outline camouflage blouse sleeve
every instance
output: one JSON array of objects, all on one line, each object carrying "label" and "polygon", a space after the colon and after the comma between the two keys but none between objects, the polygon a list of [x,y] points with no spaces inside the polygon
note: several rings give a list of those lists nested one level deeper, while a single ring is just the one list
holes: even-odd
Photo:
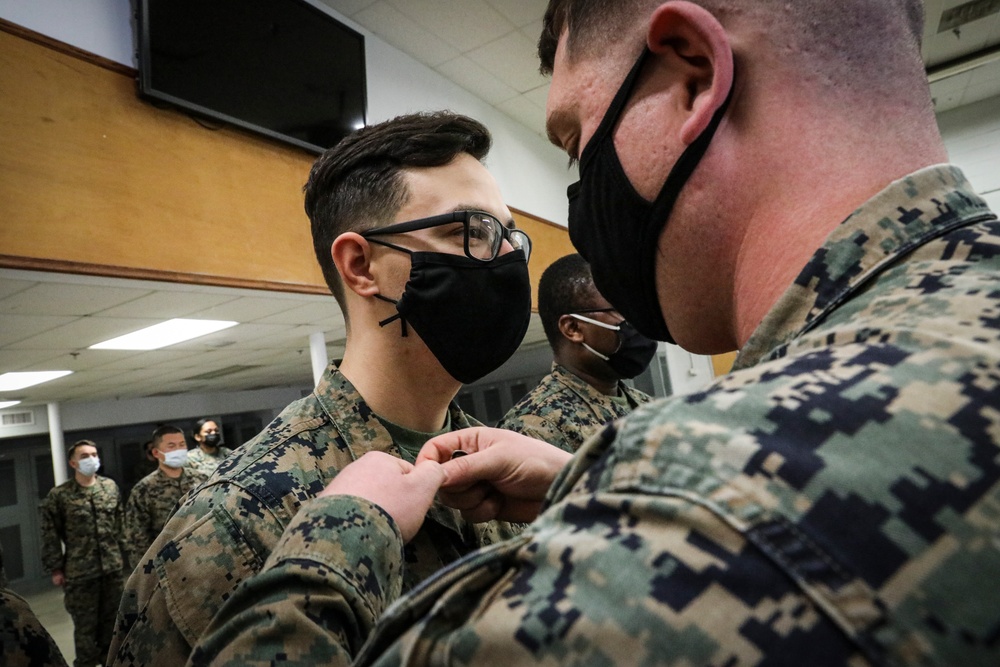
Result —
[{"label": "camouflage blouse sleeve", "polygon": [[192,652],[188,665],[244,665],[303,664],[348,665],[388,605],[400,595],[403,560],[403,542],[394,521],[377,506],[355,497],[325,497],[307,501],[286,529],[278,545],[259,574],[245,582],[223,606]]},{"label": "camouflage blouse sleeve", "polygon": [[66,662],[53,639],[39,621],[25,600],[9,590],[0,589],[0,663],[6,667],[66,667]]},{"label": "camouflage blouse sleeve", "polygon": [[40,510],[42,545],[42,559],[44,567],[50,572],[63,569],[64,565],[63,547],[64,525],[58,502],[51,490],[40,506]]},{"label": "camouflage blouse sleeve", "polygon": [[126,503],[124,514],[124,531],[126,549],[122,553],[127,555],[130,567],[134,568],[152,542],[147,533],[145,524],[147,513],[140,500],[141,492],[137,493],[134,488]]}]

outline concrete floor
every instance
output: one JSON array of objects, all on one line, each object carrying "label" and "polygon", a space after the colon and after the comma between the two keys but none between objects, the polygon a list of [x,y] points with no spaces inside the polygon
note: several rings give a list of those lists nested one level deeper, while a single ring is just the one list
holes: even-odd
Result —
[{"label": "concrete floor", "polygon": [[41,623],[52,636],[62,653],[68,664],[72,665],[75,655],[75,651],[73,639],[73,626],[71,618],[63,605],[63,589],[54,586],[50,586],[30,593],[21,593]]}]

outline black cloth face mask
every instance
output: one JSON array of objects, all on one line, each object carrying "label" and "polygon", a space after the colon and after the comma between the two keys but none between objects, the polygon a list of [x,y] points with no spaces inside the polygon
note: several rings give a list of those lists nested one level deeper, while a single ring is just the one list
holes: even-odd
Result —
[{"label": "black cloth face mask", "polygon": [[513,251],[486,262],[446,253],[420,252],[401,249],[411,255],[411,271],[402,295],[397,301],[377,294],[379,299],[395,304],[397,314],[380,322],[380,327],[401,319],[402,335],[406,337],[407,325],[412,326],[444,369],[459,382],[468,383],[476,381],[499,367],[511,357],[525,336],[530,319],[531,293],[526,257],[522,250]]},{"label": "black cloth face mask", "polygon": [[[657,342],[642,335],[630,324],[624,320],[615,325],[611,325],[573,312],[571,317],[608,329],[617,331],[619,343],[617,349],[609,355],[602,354],[585,343],[581,343],[588,351],[606,362],[619,377],[625,379],[631,379],[642,373],[649,365],[656,353],[658,346]],[[598,311],[584,311],[588,312],[600,312]]]},{"label": "black cloth face mask", "polygon": [[568,188],[570,237],[574,246],[590,265],[594,282],[599,292],[641,333],[652,339],[674,343],[660,308],[656,287],[655,267],[658,241],[681,190],[699,163],[716,131],[732,97],[732,88],[702,134],[687,147],[674,165],[655,200],[649,203],[637,193],[622,168],[613,141],[613,131],[630,97],[643,65],[651,52],[645,48],[613,99],[603,119],[582,153],[580,160],[580,180]]},{"label": "black cloth face mask", "polygon": [[211,447],[218,446],[222,441],[221,434],[217,433],[209,433],[204,436],[204,440],[205,444]]}]

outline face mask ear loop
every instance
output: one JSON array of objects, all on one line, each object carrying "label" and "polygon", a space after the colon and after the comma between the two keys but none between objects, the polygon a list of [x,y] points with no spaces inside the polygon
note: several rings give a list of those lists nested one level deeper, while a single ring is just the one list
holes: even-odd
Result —
[{"label": "face mask ear loop", "polygon": [[586,343],[580,343],[583,347],[596,356],[606,362],[609,360],[609,356],[603,354],[597,351]]},{"label": "face mask ear loop", "polygon": [[[401,337],[408,337],[408,332],[406,320],[397,312],[396,314],[379,322],[379,326],[383,327],[398,319],[401,324]],[[380,294],[375,294],[374,297],[378,299],[392,304],[397,305],[398,301],[390,299]]]}]

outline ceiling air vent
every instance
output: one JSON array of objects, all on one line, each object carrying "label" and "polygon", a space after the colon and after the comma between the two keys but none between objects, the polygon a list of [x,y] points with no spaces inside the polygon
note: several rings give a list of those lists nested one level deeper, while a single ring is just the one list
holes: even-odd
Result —
[{"label": "ceiling air vent", "polygon": [[0,413],[0,427],[30,426],[35,424],[34,413],[32,410],[25,410],[21,411],[9,412]]},{"label": "ceiling air vent", "polygon": [[937,33],[945,32],[1000,11],[1000,0],[974,0],[946,10],[942,14]]}]

